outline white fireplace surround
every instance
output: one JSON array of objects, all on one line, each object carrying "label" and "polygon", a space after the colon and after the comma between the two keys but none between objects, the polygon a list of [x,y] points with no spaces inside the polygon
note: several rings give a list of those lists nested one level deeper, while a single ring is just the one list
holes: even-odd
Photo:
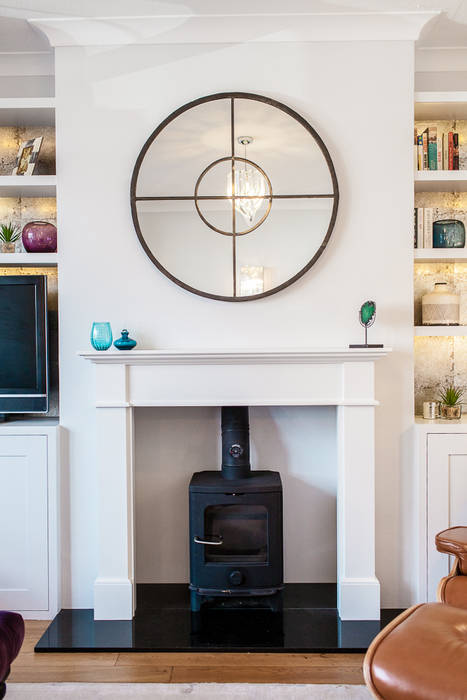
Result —
[{"label": "white fireplace surround", "polygon": [[79,354],[96,365],[96,387],[97,463],[99,472],[99,541],[98,574],[94,587],[94,615],[97,620],[133,619],[135,605],[134,554],[134,450],[133,408],[147,406],[213,406],[232,405],[265,406],[337,406],[338,479],[337,490],[337,563],[338,609],[342,620],[372,620],[380,618],[380,586],[375,574],[375,465],[374,426],[375,414],[374,362],[390,352],[389,348],[377,349],[311,348],[303,350],[227,350],[211,351],[151,350],[84,352]]}]

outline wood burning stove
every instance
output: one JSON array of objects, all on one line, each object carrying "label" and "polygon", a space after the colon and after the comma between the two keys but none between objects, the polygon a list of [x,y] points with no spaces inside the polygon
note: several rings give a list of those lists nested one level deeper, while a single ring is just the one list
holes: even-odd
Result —
[{"label": "wood burning stove", "polygon": [[249,451],[249,423],[247,407],[223,407],[222,412],[222,470],[197,472],[192,477],[189,489],[190,515],[190,586],[192,611],[199,611],[202,603],[221,598],[237,599],[240,605],[250,604],[266,600],[271,608],[276,608],[280,601],[279,593],[283,587],[282,485],[279,472],[260,470],[251,471]]}]

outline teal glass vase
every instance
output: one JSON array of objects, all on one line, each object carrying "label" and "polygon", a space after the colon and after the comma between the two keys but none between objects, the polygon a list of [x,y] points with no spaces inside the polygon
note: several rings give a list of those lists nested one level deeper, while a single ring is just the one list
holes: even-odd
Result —
[{"label": "teal glass vase", "polygon": [[104,351],[110,348],[112,344],[112,332],[110,322],[94,322],[92,325],[90,341],[94,349],[98,351]]},{"label": "teal glass vase", "polygon": [[446,219],[433,222],[433,248],[465,248],[465,228],[462,221],[453,219]]},{"label": "teal glass vase", "polygon": [[129,338],[129,332],[126,328],[121,331],[121,337],[114,341],[114,346],[119,350],[130,350],[134,348],[138,343],[133,339]]}]

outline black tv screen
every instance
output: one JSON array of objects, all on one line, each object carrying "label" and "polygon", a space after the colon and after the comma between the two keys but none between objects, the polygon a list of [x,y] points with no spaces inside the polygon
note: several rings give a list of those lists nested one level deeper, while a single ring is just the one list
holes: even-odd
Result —
[{"label": "black tv screen", "polygon": [[48,407],[47,352],[46,276],[40,275],[0,276],[0,413],[15,413],[46,412]]}]

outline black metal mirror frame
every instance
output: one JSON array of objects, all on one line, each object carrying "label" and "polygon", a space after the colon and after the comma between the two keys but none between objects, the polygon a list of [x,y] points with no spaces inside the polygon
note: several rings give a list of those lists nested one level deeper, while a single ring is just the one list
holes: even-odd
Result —
[{"label": "black metal mirror frame", "polygon": [[[315,263],[324,251],[334,228],[339,200],[339,192],[338,183],[333,163],[327,148],[322,139],[311,125],[299,114],[284,104],[272,99],[257,94],[237,92],[228,92],[209,95],[190,102],[171,113],[152,133],[145,143],[138,156],[132,175],[130,189],[130,197],[132,217],[137,236],[145,252],[157,268],[173,282],[184,289],[200,296],[221,301],[240,302],[260,299],[276,293],[290,286],[307,272]],[[258,294],[245,296],[226,296],[213,294],[199,290],[183,282],[168,271],[159,261],[148,246],[141,230],[138,218],[137,207],[137,201],[164,201],[173,199],[195,201],[195,206],[198,211],[198,204],[197,200],[205,197],[189,196],[137,196],[136,191],[139,172],[146,153],[154,141],[166,126],[187,110],[204,103],[223,99],[230,99],[232,120],[234,99],[247,99],[262,102],[277,108],[301,124],[311,135],[318,145],[326,161],[330,172],[334,192],[323,195],[318,194],[300,195],[276,195],[271,192],[263,198],[269,200],[267,212],[254,228],[258,227],[264,220],[269,212],[273,198],[320,198],[333,199],[333,206],[327,231],[320,246],[312,258],[293,276],[281,284],[271,289]],[[234,148],[233,127],[231,127],[231,156],[227,157],[228,160],[244,160],[234,155]],[[235,226],[232,234],[235,251],[235,237],[248,232],[235,234]],[[210,164],[198,179],[197,186],[202,176],[213,164]],[[201,217],[205,224],[214,229],[205,219]],[[226,199],[232,199],[226,196],[219,198]]]}]

